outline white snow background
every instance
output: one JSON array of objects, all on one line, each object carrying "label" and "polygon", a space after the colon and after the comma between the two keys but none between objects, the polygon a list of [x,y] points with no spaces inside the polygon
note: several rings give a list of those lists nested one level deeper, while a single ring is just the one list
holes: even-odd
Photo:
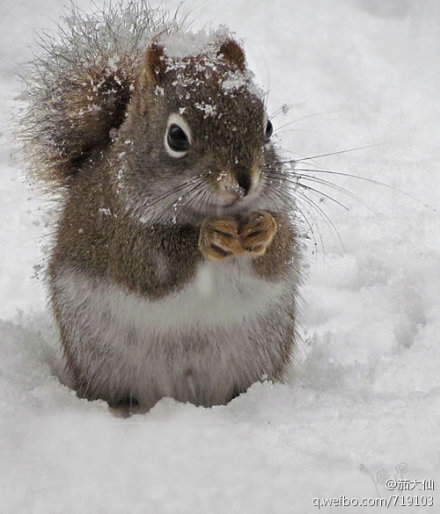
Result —
[{"label": "white snow background", "polygon": [[[389,510],[405,512],[439,512],[440,499],[437,491],[387,491],[385,478],[434,479],[440,489],[440,169],[440,2],[436,0],[245,0],[187,1],[184,8],[197,18],[196,26],[226,24],[243,39],[250,63],[261,83],[270,88],[269,113],[286,103],[292,106],[287,115],[273,118],[275,132],[286,150],[308,156],[373,144],[370,148],[313,160],[313,165],[384,182],[395,189],[336,175],[317,175],[350,190],[354,198],[341,191],[321,189],[349,207],[347,211],[322,195],[309,194],[333,221],[344,246],[329,224],[310,207],[308,217],[320,246],[317,253],[309,246],[303,291],[302,342],[289,385],[258,383],[228,405],[205,409],[163,398],[148,414],[122,419],[111,414],[104,402],[80,400],[56,378],[57,338],[45,302],[44,284],[35,278],[34,266],[43,264],[43,245],[51,227],[45,226],[46,200],[26,185],[22,166],[12,152],[11,121],[21,86],[18,76],[34,47],[34,31],[54,27],[63,5],[55,0],[2,0],[0,11],[0,210],[1,284],[0,309],[0,513],[317,513],[315,497],[388,498],[391,494],[434,495],[434,508],[398,507]],[[382,512],[385,508],[327,508],[321,512]]]}]

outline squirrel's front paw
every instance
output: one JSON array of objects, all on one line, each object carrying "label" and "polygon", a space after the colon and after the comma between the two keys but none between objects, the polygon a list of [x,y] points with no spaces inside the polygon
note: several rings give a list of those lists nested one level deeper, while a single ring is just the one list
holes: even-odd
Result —
[{"label": "squirrel's front paw", "polygon": [[225,218],[211,217],[204,220],[201,226],[198,245],[201,252],[206,257],[216,260],[222,260],[229,257],[243,253],[243,249],[238,230],[238,222],[232,218]]},{"label": "squirrel's front paw", "polygon": [[247,254],[257,255],[255,256],[263,255],[268,247],[271,243],[278,229],[277,223],[271,214],[265,211],[255,211],[250,214],[239,229],[240,236],[243,248]]}]

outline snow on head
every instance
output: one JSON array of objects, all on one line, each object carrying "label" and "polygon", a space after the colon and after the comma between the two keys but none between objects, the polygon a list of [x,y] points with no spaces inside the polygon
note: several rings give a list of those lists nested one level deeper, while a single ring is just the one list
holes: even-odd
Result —
[{"label": "snow on head", "polygon": [[[179,31],[164,33],[157,39],[157,43],[163,47],[166,63],[167,72],[173,72],[178,76],[172,85],[187,87],[204,87],[205,83],[213,77],[218,75],[223,95],[230,95],[239,94],[239,90],[244,88],[252,94],[259,98],[263,98],[263,91],[254,83],[254,74],[246,67],[241,67],[241,62],[234,61],[234,57],[222,54],[222,45],[235,41],[234,37],[224,26],[214,31],[185,32]],[[196,105],[198,109],[203,110],[206,116],[213,116],[217,114],[215,105],[205,103]],[[190,65],[192,73],[185,73]],[[240,45],[233,42],[240,49]]]},{"label": "snow on head", "polygon": [[158,38],[158,42],[164,47],[165,53],[170,59],[181,59],[186,57],[195,56],[211,52],[216,46],[218,49],[218,43],[231,37],[226,28],[223,27],[217,30],[209,32],[202,30],[197,32],[179,31],[163,34]]}]

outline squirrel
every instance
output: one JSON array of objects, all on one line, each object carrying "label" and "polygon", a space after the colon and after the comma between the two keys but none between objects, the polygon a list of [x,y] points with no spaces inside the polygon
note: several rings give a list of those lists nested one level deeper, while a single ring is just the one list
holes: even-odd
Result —
[{"label": "squirrel", "polygon": [[203,406],[225,404],[259,380],[283,381],[295,348],[301,254],[291,184],[271,139],[273,128],[267,115],[263,94],[255,84],[240,43],[224,28],[208,34],[190,32],[184,24],[143,3],[130,3],[88,15],[74,8],[67,18],[68,25],[57,39],[45,40],[43,55],[36,59],[27,86],[28,109],[23,119],[23,138],[30,153],[29,162],[38,179],[62,200],[48,267],[50,301],[72,385],[80,398],[105,400],[111,407],[138,405],[147,410],[164,396]]}]

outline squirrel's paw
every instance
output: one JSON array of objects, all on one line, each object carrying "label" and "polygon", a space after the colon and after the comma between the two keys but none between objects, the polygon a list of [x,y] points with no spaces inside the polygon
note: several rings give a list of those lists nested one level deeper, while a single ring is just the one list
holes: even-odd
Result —
[{"label": "squirrel's paw", "polygon": [[278,229],[277,223],[271,214],[265,211],[256,211],[251,213],[240,228],[239,230],[243,248],[247,254],[250,254],[260,256],[264,254],[271,243]]},{"label": "squirrel's paw", "polygon": [[231,218],[226,218],[210,217],[205,219],[201,226],[199,238],[199,249],[205,257],[216,260],[222,260],[240,254],[244,252],[238,231],[238,225],[237,221]]}]

